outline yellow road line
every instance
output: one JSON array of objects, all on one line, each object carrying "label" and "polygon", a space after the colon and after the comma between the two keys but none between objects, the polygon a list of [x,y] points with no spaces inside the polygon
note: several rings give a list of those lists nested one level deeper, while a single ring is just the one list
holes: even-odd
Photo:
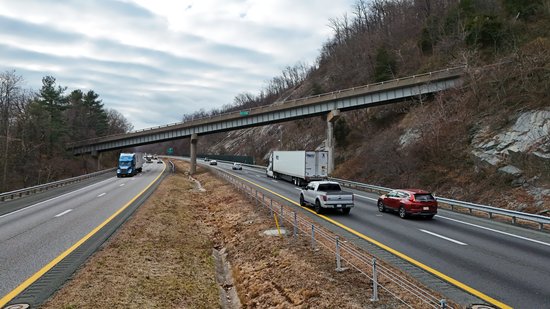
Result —
[{"label": "yellow road line", "polygon": [[1,308],[23,291],[56,265],[67,256],[75,250],[86,241],[93,236],[102,228],[115,218],[118,215],[127,208],[159,179],[166,169],[166,165],[164,165],[163,171],[144,189],[126,204],[107,219],[78,241],[65,251],[51,261],[45,266],[33,275],[27,279],[21,284],[10,292],[0,299],[0,308]]},{"label": "yellow road line", "polygon": [[[302,208],[321,217],[327,221],[371,243],[405,260],[430,273],[450,283],[471,294],[472,294],[485,301],[500,308],[507,309],[511,309],[512,307],[501,302],[467,285],[444,274],[400,252],[369,237],[323,215],[319,215],[307,208]],[[264,190],[281,198],[295,205],[300,206],[300,204],[280,194],[266,188],[254,182],[234,174],[232,175]]]}]

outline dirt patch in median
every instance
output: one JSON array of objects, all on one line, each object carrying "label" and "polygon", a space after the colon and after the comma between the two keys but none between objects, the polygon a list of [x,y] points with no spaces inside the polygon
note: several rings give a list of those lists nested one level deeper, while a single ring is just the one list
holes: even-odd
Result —
[{"label": "dirt patch in median", "polygon": [[[59,292],[46,303],[42,308],[202,308],[235,307],[258,308],[390,308],[400,307],[395,299],[383,299],[375,304],[370,301],[370,285],[364,276],[352,271],[336,272],[334,257],[321,251],[313,251],[306,239],[288,237],[266,236],[263,232],[276,226],[266,212],[261,212],[231,185],[200,169],[195,177],[206,191],[199,190],[196,183],[183,173],[188,169],[186,162],[177,162],[177,173],[166,178],[153,195],[103,248],[90,259]],[[223,257],[228,263],[224,274],[218,262],[220,254],[213,254],[213,250],[227,254]],[[238,301],[229,299],[236,288]]]}]

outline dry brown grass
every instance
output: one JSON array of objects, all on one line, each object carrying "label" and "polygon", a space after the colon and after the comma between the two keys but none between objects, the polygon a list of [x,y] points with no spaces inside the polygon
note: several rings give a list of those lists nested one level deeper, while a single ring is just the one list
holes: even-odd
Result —
[{"label": "dry brown grass", "polygon": [[367,278],[355,271],[336,272],[334,255],[323,250],[313,251],[308,239],[302,238],[264,236],[263,231],[274,228],[275,224],[267,212],[259,211],[257,207],[231,185],[200,169],[195,177],[207,191],[201,193],[182,171],[187,170],[187,163],[177,162],[177,168],[179,172],[169,177],[162,183],[154,194],[104,247],[101,251],[95,254],[75,276],[42,308],[220,308],[218,285],[215,281],[215,267],[211,253],[213,248],[226,248],[232,268],[232,273],[242,307],[248,308],[399,308],[403,304],[381,292],[379,303],[371,303],[371,285]]}]

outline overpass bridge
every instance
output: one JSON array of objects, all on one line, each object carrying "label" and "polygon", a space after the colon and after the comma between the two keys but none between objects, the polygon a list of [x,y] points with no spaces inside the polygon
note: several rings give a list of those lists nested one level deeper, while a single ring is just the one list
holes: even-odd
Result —
[{"label": "overpass bridge", "polygon": [[90,153],[94,155],[106,151],[191,137],[191,144],[192,174],[195,170],[196,154],[196,143],[199,135],[203,135],[252,127],[322,115],[326,115],[327,123],[327,138],[326,147],[332,162],[329,163],[329,172],[333,167],[333,122],[338,119],[340,112],[356,109],[394,103],[419,96],[438,92],[460,86],[465,67],[456,67],[358,87],[282,102],[277,102],[273,104],[199,119],[136,131],[125,134],[115,135],[92,139],[70,144],[66,147],[76,155]]}]

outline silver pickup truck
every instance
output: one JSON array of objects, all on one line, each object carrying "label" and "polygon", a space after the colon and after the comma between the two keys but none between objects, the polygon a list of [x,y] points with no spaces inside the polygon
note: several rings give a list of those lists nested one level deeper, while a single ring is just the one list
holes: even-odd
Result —
[{"label": "silver pickup truck", "polygon": [[341,209],[343,213],[347,215],[354,206],[354,198],[353,193],[342,191],[339,183],[332,181],[311,181],[305,188],[301,190],[300,197],[300,206],[312,205],[317,213],[322,213],[324,209]]}]

